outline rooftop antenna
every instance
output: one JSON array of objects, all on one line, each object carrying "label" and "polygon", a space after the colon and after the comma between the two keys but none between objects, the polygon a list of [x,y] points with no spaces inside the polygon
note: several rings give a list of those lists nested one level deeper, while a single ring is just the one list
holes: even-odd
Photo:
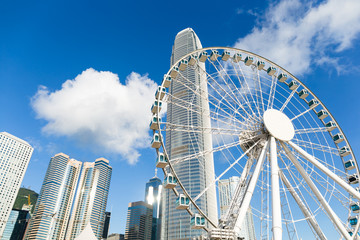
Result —
[{"label": "rooftop antenna", "polygon": [[155,177],[157,177],[157,173],[158,169],[156,167],[155,169]]}]

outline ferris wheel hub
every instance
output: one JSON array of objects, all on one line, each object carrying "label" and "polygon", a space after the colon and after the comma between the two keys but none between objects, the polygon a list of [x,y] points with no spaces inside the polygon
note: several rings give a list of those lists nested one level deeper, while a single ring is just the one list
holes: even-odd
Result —
[{"label": "ferris wheel hub", "polygon": [[264,112],[263,119],[266,130],[270,133],[271,137],[272,136],[279,140],[285,141],[289,141],[292,140],[295,134],[294,127],[291,121],[285,114],[278,110],[274,109],[269,109]]}]

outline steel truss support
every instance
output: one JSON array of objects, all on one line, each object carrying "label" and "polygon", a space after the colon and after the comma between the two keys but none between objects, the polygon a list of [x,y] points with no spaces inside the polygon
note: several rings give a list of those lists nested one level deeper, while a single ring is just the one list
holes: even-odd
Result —
[{"label": "steel truss support", "polygon": [[289,149],[282,141],[281,144],[286,153],[287,156],[294,165],[298,171],[304,179],[309,187],[312,191],[324,209],[327,213],[329,217],[336,226],[337,227],[339,231],[346,240],[350,240],[352,239],[350,235],[348,233],[346,229],[338,217],[332,209],[326,200],[316,186],[307,173],[296,158]]}]

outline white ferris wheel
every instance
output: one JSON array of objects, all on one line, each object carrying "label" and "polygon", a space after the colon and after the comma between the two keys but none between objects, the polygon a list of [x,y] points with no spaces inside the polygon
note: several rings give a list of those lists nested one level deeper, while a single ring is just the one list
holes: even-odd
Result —
[{"label": "white ferris wheel", "polygon": [[[192,228],[201,228],[207,230],[209,239],[236,239],[236,233],[241,226],[250,207],[257,239],[358,239],[360,223],[358,216],[360,211],[359,168],[349,142],[333,116],[325,106],[308,87],[289,72],[271,61],[253,53],[239,49],[224,47],[215,47],[197,50],[183,57],[170,68],[155,95],[156,98],[151,110],[153,115],[150,127],[153,131],[152,147],[156,149],[157,155],[156,166],[163,169],[165,178],[163,187],[172,189],[177,198],[177,208],[190,213]],[[215,177],[198,196],[191,195],[176,171],[176,164],[182,161],[199,159],[208,153],[212,154],[215,164]],[[238,176],[239,180],[226,212],[218,222],[211,219],[198,203],[199,198],[220,181],[231,176]],[[212,145],[209,149],[193,151],[187,155],[171,159],[167,151],[166,138],[169,132],[181,132],[189,136],[193,145],[197,144],[198,139],[193,137],[195,132],[211,135]],[[211,125],[197,125],[188,120],[185,124],[167,121],[166,104],[172,104],[184,109],[189,119],[200,112],[210,119]],[[205,78],[206,92],[188,79],[183,73],[190,69]],[[202,101],[195,101],[193,96],[182,98],[168,90],[175,82]],[[335,90],[332,97],[338,97]]]}]

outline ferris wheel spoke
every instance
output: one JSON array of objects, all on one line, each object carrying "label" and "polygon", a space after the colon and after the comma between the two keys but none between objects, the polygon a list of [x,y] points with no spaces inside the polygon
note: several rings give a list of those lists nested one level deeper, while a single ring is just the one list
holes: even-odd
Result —
[{"label": "ferris wheel spoke", "polygon": [[291,121],[292,121],[300,117],[309,112],[315,108],[315,106],[312,107],[302,112],[291,119]]},{"label": "ferris wheel spoke", "polygon": [[294,138],[293,140],[295,143],[296,141],[298,145],[303,147],[310,148],[314,150],[323,151],[323,152],[327,152],[333,155],[337,156],[341,155],[339,154],[339,150],[335,148],[329,146],[325,146],[321,144],[311,142]]},{"label": "ferris wheel spoke", "polygon": [[247,131],[249,130],[244,130],[238,129],[240,130],[233,129],[229,129],[210,127],[205,127],[190,125],[182,125],[178,124],[164,123],[163,125],[167,124],[166,125],[166,129],[163,130],[166,131],[173,131],[192,132],[199,132],[208,134],[221,135],[226,135],[237,136],[242,133]]},{"label": "ferris wheel spoke", "polygon": [[336,214],[332,209],[329,204],[325,199],[314,183],[310,178],[303,167],[301,165],[296,158],[288,148],[282,141],[281,143],[282,147],[285,151],[288,158],[294,165],[307,184],[318,200],[328,215],[339,231],[345,239],[350,240],[351,238],[346,229],[339,218]]},{"label": "ferris wheel spoke", "polygon": [[305,134],[312,133],[327,132],[328,130],[328,128],[324,127],[316,127],[318,128],[313,128],[297,129],[295,130],[295,134]]},{"label": "ferris wheel spoke", "polygon": [[258,84],[259,86],[259,93],[261,101],[262,109],[264,113],[265,111],[265,106],[264,102],[262,89],[261,87],[260,74],[258,70],[257,72],[257,76],[256,74]]},{"label": "ferris wheel spoke", "polygon": [[337,175],[321,163],[315,159],[315,158],[293,142],[289,141],[288,144],[295,150],[303,157],[315,166],[338,184],[346,191],[350,194],[357,198],[359,201],[360,199],[360,193],[357,191],[342,179]]},{"label": "ferris wheel spoke", "polygon": [[260,140],[259,140],[252,146],[247,150],[235,161],[225,170],[212,182],[197,196],[192,200],[197,201],[210,187],[214,186],[215,183],[224,175],[231,169],[247,154],[258,144]]},{"label": "ferris wheel spoke", "polygon": [[246,189],[246,192],[243,198],[241,203],[240,208],[237,219],[236,219],[234,227],[235,232],[238,232],[241,228],[243,222],[247,211],[250,205],[250,202],[252,198],[256,184],[258,180],[261,169],[266,157],[266,153],[269,145],[268,141],[266,141],[261,152],[256,164],[253,174],[248,185]]},{"label": "ferris wheel spoke", "polygon": [[292,91],[289,96],[286,100],[285,102],[280,109],[281,112],[283,112],[283,111],[286,107],[287,105],[290,101],[293,96],[296,92],[296,89]]},{"label": "ferris wheel spoke", "polygon": [[277,81],[276,77],[272,76],[272,81],[270,89],[269,97],[268,102],[267,109],[269,109],[273,108],[273,104],[275,97],[276,89],[277,85]]},{"label": "ferris wheel spoke", "polygon": [[306,220],[316,233],[318,237],[322,240],[327,240],[326,236],[325,236],[311,211],[303,202],[300,197],[297,193],[295,189],[291,184],[282,171],[280,169],[279,174],[281,179],[299,207],[301,211],[306,219]]}]

